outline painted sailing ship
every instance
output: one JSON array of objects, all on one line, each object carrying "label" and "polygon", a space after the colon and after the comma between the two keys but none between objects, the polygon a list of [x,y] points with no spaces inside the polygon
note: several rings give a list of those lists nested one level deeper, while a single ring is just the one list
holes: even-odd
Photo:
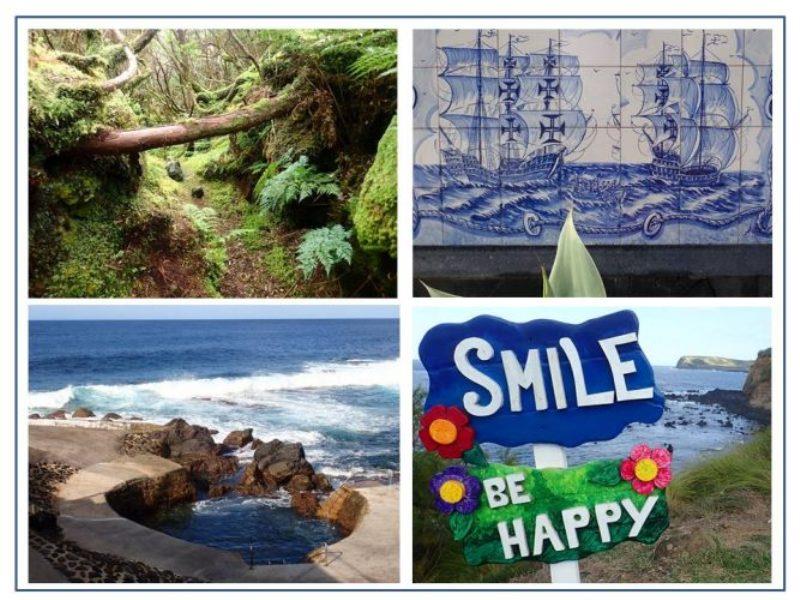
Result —
[{"label": "painted sailing ship", "polygon": [[642,72],[642,79],[637,86],[643,94],[643,105],[635,117],[648,121],[643,131],[649,143],[653,159],[650,166],[652,175],[669,183],[677,182],[686,186],[698,187],[716,185],[719,181],[720,175],[733,161],[737,146],[736,131],[741,123],[737,118],[736,102],[729,82],[729,69],[724,62],[707,59],[705,34],[703,34],[702,47],[699,59],[692,59],[682,52],[668,52],[666,45],[662,45],[661,55],[654,63],[638,65]]},{"label": "painted sailing ship", "polygon": [[507,51],[501,56],[500,51],[483,45],[484,33],[478,30],[475,47],[442,47],[447,62],[441,77],[450,86],[451,96],[449,106],[441,115],[460,135],[455,139],[451,129],[440,127],[448,147],[442,150],[447,173],[455,179],[478,186],[522,185],[532,181],[554,179],[567,156],[581,145],[587,130],[587,118],[579,107],[582,90],[578,57],[556,51],[551,40],[546,50],[535,53],[521,53],[514,49],[515,36],[509,35]]}]

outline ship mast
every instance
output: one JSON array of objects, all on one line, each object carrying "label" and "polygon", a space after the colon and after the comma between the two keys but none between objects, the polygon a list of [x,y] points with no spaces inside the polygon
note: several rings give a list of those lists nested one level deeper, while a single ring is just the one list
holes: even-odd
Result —
[{"label": "ship mast", "polygon": [[[665,54],[666,42],[662,42],[661,67],[659,75],[664,75],[666,72],[666,58]],[[666,114],[665,104],[660,107],[660,113],[662,117]],[[663,141],[659,143],[660,150],[663,154],[664,148],[664,143]]]},{"label": "ship mast", "polygon": [[479,29],[477,33],[477,68],[476,72],[477,78],[477,105],[476,109],[477,123],[477,155],[478,163],[482,165],[482,116],[483,102],[482,95],[483,95],[482,84],[482,30]]},{"label": "ship mast", "polygon": [[698,159],[698,167],[702,167],[703,135],[705,124],[705,107],[704,103],[705,89],[704,75],[705,71],[705,50],[706,46],[705,35],[705,30],[703,30],[702,35],[701,63],[700,86],[700,107],[699,134],[698,151],[697,155]]}]

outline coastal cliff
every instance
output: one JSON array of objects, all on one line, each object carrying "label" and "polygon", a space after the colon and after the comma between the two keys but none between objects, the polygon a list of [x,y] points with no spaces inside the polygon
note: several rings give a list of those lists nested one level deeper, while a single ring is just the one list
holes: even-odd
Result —
[{"label": "coastal cliff", "polygon": [[733,359],[729,358],[713,356],[695,356],[687,355],[680,358],[676,364],[676,368],[681,369],[701,369],[721,371],[747,372],[754,361],[750,360]]},{"label": "coastal cliff", "polygon": [[748,375],[743,387],[743,392],[746,396],[750,405],[754,407],[766,410],[771,410],[771,347],[759,352],[756,361],[754,361],[749,370]]}]

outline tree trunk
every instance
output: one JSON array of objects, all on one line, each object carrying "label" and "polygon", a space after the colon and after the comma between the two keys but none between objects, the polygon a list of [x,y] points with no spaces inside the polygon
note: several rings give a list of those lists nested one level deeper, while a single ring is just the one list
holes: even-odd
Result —
[{"label": "tree trunk", "polygon": [[123,50],[127,60],[127,65],[125,70],[117,76],[100,84],[100,88],[107,92],[114,91],[122,86],[136,75],[138,67],[137,58],[133,51],[126,43],[123,35],[120,30],[116,29],[112,31],[112,37],[119,43],[123,44]]},{"label": "tree trunk", "polygon": [[[158,32],[158,29],[149,29],[141,33],[130,45],[130,49],[137,55],[149,44]],[[109,65],[112,68],[127,58],[123,47],[111,58]]]},{"label": "tree trunk", "polygon": [[291,107],[290,94],[281,94],[280,96],[262,100],[252,107],[239,110],[221,115],[192,119],[179,123],[134,130],[115,130],[102,132],[81,141],[73,151],[101,155],[114,155],[134,153],[156,148],[188,143],[200,139],[225,135],[255,127],[276,116]]}]

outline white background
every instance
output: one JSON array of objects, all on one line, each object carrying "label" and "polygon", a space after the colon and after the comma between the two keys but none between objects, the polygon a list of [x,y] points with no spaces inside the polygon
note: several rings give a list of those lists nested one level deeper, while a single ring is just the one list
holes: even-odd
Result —
[{"label": "white background", "polygon": [[[430,0],[408,0],[394,5],[352,0],[275,2],[227,0],[223,3],[198,0],[184,3],[144,0],[133,2],[73,2],[7,0],[2,9],[0,65],[3,140],[0,144],[1,194],[2,309],[2,382],[0,430],[3,480],[0,517],[0,589],[6,593],[15,587],[14,558],[14,387],[16,375],[23,399],[27,386],[26,193],[27,183],[24,104],[20,104],[19,202],[20,212],[18,247],[14,243],[14,15],[103,14],[159,16],[165,14],[291,15],[426,14],[440,18],[327,20],[264,19],[230,22],[218,19],[159,19],[157,27],[398,27],[400,48],[398,82],[399,168],[398,281],[401,322],[401,357],[406,375],[401,386],[401,467],[405,484],[410,482],[411,420],[411,319],[414,306],[441,306],[442,300],[411,298],[412,247],[411,232],[412,143],[411,107],[412,28],[494,27],[498,28],[593,27],[707,27],[711,28],[778,27],[773,36],[775,117],[773,140],[775,151],[774,172],[773,299],[636,299],[623,303],[627,306],[767,306],[773,308],[774,485],[773,490],[773,586],[782,587],[782,453],[780,432],[785,421],[780,406],[782,387],[783,270],[782,199],[783,162],[778,159],[783,148],[782,43],[779,21],[724,20],[724,15],[787,15],[788,99],[795,109],[787,121],[787,220],[789,232],[798,221],[798,210],[793,200],[796,140],[800,139],[796,109],[797,44],[791,41],[800,37],[800,11],[789,2],[728,0],[724,2],[680,1],[654,3],[608,0],[602,2],[525,0],[437,2]],[[788,505],[788,564],[798,560],[794,540],[800,533],[795,507],[798,490],[796,471],[798,442],[789,429],[786,452]],[[391,587],[408,589],[411,584],[411,488],[408,484],[401,487],[401,584]],[[618,300],[547,299],[494,299],[484,302],[474,299],[446,300],[468,306],[532,306],[547,304],[597,306],[623,304]],[[26,427],[20,427],[20,534],[20,540],[26,540]],[[581,22],[565,15],[675,15],[681,19],[593,19]],[[19,370],[14,370],[15,282],[19,284]],[[107,27],[108,21],[47,21],[46,27]],[[796,390],[796,369],[788,368],[787,418],[794,417],[792,392]],[[797,265],[799,241],[787,236],[787,265]],[[19,584],[24,588],[27,558],[26,543],[20,545]],[[796,302],[798,278],[790,273],[787,283],[788,306]],[[491,586],[497,588],[540,594],[547,591],[541,587]],[[785,577],[790,591],[798,587],[800,576],[790,568]],[[153,20],[128,20],[122,28],[152,27]],[[794,343],[786,348],[786,365],[798,364]],[[796,318],[790,314],[786,326],[789,339],[797,335]],[[492,13],[534,16],[524,20],[492,17]],[[485,20],[459,20],[451,13],[486,16]],[[619,591],[591,593],[593,598],[618,598]],[[464,597],[464,591],[453,591],[436,597]],[[359,302],[344,300],[312,300],[308,303]],[[291,598],[320,593],[316,591],[288,594]],[[565,18],[538,20],[534,17],[549,14]],[[15,248],[18,252],[18,278],[14,275]],[[19,56],[20,74],[24,76],[24,53]],[[224,299],[179,302],[238,302]],[[167,592],[151,592],[148,596],[170,597]],[[25,85],[20,85],[19,98],[25,101]],[[119,300],[115,303],[166,301]],[[211,595],[230,596],[230,592],[207,592]],[[409,592],[390,597],[418,596]],[[53,595],[34,591],[33,597]],[[706,598],[726,593],[703,593]],[[704,17],[694,21],[684,15]],[[275,304],[292,301],[268,300]],[[111,591],[93,597],[112,595]],[[370,303],[395,303],[389,300]]]}]

